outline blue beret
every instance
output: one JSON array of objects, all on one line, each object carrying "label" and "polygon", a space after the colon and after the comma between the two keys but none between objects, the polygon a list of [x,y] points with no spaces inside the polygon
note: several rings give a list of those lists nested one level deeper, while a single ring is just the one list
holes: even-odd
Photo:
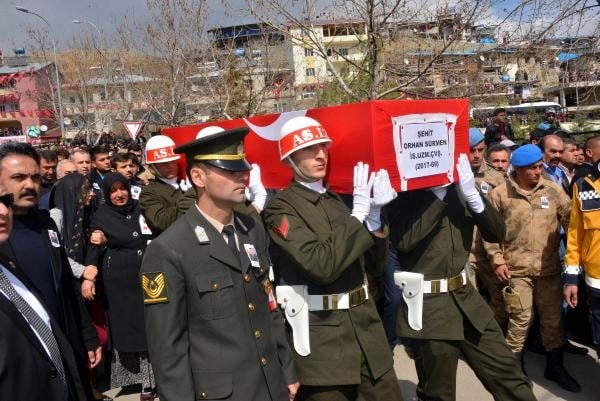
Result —
[{"label": "blue beret", "polygon": [[515,167],[525,167],[534,164],[542,159],[542,153],[539,147],[531,144],[527,144],[518,148],[512,153],[511,160],[511,164]]},{"label": "blue beret", "polygon": [[469,147],[472,148],[484,140],[484,136],[478,128],[470,128],[469,131]]}]

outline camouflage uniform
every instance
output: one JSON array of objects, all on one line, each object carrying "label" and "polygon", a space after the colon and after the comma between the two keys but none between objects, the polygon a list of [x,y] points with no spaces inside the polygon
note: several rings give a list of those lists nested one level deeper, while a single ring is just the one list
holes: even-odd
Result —
[{"label": "camouflage uniform", "polygon": [[492,190],[489,196],[489,202],[503,215],[506,225],[506,235],[503,244],[483,243],[494,268],[506,264],[509,269],[511,277],[510,283],[520,295],[521,312],[510,314],[506,338],[508,346],[515,352],[522,352],[532,318],[533,302],[535,302],[540,318],[542,342],[547,350],[553,350],[562,347],[564,340],[564,332],[560,326],[562,299],[559,256],[558,252],[560,225],[567,226],[570,212],[570,200],[561,188],[551,181],[541,177],[539,182],[533,190],[525,191],[518,186],[513,177],[509,177],[506,183]]}]

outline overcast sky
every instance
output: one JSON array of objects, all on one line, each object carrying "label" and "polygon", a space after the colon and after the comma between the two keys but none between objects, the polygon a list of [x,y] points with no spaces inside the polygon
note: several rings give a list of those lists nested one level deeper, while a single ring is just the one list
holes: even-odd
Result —
[{"label": "overcast sky", "polygon": [[[72,19],[87,20],[97,25],[104,34],[106,40],[114,34],[115,28],[123,23],[125,16],[141,21],[148,19],[149,14],[145,0],[0,0],[0,46],[3,50],[5,56],[12,56],[14,47],[30,47],[30,40],[26,32],[28,28],[37,27],[44,28],[43,22],[37,17],[20,12],[15,9],[18,4],[45,17],[53,28],[58,42],[59,49],[68,48],[70,40],[76,35],[96,35],[94,30],[89,24],[73,24]],[[246,0],[227,0],[229,16],[225,16],[221,0],[207,0],[212,11],[209,20],[209,26],[217,26],[255,22],[245,9]],[[588,29],[578,30],[568,23],[564,24],[566,29],[558,34],[565,36],[570,36],[580,34],[589,34],[598,27],[597,9],[589,15],[585,24]],[[497,14],[501,8],[511,9],[520,0],[499,0],[494,2],[496,10],[490,9],[488,17],[476,22],[495,24],[500,17]],[[437,4],[439,0],[411,0],[414,4],[432,2]],[[327,0],[320,0],[315,3],[319,5],[328,3]],[[505,23],[504,26],[511,30],[511,25]],[[297,1],[293,4],[303,4],[303,1]],[[436,10],[433,5],[427,9]],[[282,0],[292,4],[290,0]]]},{"label": "overcast sky", "polygon": [[[12,56],[14,47],[27,47],[28,42],[27,29],[34,27],[42,27],[46,26],[39,18],[16,10],[15,6],[22,6],[43,16],[51,25],[56,35],[60,48],[68,47],[69,40],[75,35],[94,32],[94,28],[87,24],[73,24],[72,19],[87,20],[97,25],[107,38],[114,34],[115,27],[123,23],[124,16],[133,17],[138,20],[144,20],[148,18],[148,12],[145,0],[0,0],[0,46],[3,50],[5,56]],[[212,26],[218,26],[222,24],[241,23],[249,22],[252,20],[242,8],[245,4],[244,0],[230,0],[230,13],[234,14],[235,18],[225,17],[219,0],[207,0],[212,10],[210,20]]]}]

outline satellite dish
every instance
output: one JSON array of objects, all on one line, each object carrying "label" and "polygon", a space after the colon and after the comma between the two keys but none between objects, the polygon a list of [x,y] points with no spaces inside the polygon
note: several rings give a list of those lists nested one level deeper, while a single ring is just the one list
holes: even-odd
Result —
[{"label": "satellite dish", "polygon": [[408,59],[406,57],[403,61],[405,65],[409,65],[410,63]]},{"label": "satellite dish", "polygon": [[45,132],[49,129],[48,128],[46,125],[42,125],[38,128],[40,128],[40,131]]},{"label": "satellite dish", "polygon": [[68,125],[67,126],[71,124],[72,121],[71,120],[69,117],[64,117],[63,121],[64,125]]},{"label": "satellite dish", "polygon": [[479,58],[481,61],[485,61],[485,57],[482,55],[480,55]]}]

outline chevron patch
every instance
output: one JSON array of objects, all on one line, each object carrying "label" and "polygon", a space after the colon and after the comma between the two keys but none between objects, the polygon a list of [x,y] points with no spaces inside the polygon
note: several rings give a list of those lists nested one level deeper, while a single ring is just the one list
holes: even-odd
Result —
[{"label": "chevron patch", "polygon": [[167,285],[166,276],[164,272],[155,272],[151,273],[142,273],[142,286],[144,293],[144,304],[148,304],[161,303],[168,302],[167,290],[166,285]]}]

